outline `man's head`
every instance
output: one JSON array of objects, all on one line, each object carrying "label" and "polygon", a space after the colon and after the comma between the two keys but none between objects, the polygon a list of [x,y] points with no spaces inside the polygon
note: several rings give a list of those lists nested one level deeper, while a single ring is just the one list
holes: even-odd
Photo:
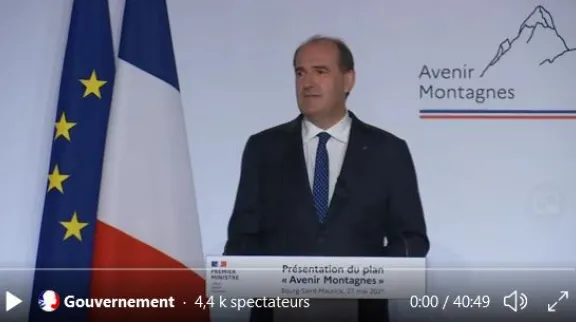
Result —
[{"label": "man's head", "polygon": [[326,119],[331,120],[337,117],[341,117],[345,111],[345,101],[355,82],[354,60],[351,51],[343,41],[335,38],[316,36],[309,39],[298,47],[294,55],[293,64],[295,72],[298,107],[303,114],[311,119]]}]

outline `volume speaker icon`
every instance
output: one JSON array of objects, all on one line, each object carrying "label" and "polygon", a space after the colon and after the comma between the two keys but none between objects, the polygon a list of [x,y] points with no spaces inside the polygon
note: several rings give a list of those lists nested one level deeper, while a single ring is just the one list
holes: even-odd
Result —
[{"label": "volume speaker icon", "polygon": [[521,293],[516,290],[514,291],[508,295],[504,296],[503,301],[504,306],[510,308],[512,311],[517,312],[520,310],[524,310],[526,307],[528,303],[528,298],[526,294],[525,293]]}]

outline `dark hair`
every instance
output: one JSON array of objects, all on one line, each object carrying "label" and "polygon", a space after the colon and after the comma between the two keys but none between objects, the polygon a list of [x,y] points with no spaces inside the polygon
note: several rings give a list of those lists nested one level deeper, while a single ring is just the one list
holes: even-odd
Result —
[{"label": "dark hair", "polygon": [[[316,35],[309,38],[298,46],[294,53],[293,60],[293,66],[295,67],[296,63],[296,59],[301,49],[307,45],[320,42],[327,42],[332,44],[337,47],[338,55],[338,62],[341,72],[346,72],[353,71],[355,66],[354,61],[353,55],[350,49],[343,40],[333,37],[318,35]],[[346,98],[351,94],[348,92],[346,92],[345,96]]]},{"label": "dark hair", "polygon": [[302,48],[310,44],[321,42],[328,42],[336,46],[338,52],[339,58],[339,66],[342,72],[346,72],[354,70],[354,59],[350,48],[346,45],[344,41],[338,38],[331,37],[319,35],[316,35],[311,37],[304,42],[295,50],[293,58],[293,64],[295,67],[297,56]]}]

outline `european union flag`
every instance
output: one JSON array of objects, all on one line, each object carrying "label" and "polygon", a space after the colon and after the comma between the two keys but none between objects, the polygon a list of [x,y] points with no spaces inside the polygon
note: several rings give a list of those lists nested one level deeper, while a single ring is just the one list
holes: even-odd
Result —
[{"label": "european union flag", "polygon": [[[46,194],[39,240],[38,253],[29,321],[63,321],[67,318],[72,318],[76,321],[86,321],[88,313],[86,309],[63,308],[65,297],[71,295],[80,298],[89,298],[93,247],[105,142],[115,75],[115,61],[108,4],[107,0],[74,0],[60,87]],[[43,292],[50,289],[56,292]]]}]

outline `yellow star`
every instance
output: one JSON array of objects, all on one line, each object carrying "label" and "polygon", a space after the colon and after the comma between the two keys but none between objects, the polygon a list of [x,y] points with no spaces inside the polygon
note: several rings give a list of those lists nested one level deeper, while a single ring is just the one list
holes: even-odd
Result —
[{"label": "yellow star", "polygon": [[53,172],[49,175],[49,183],[48,192],[52,190],[52,189],[56,189],[62,193],[64,193],[63,191],[63,187],[62,183],[69,178],[69,175],[65,175],[60,173],[59,170],[58,165],[55,165]]},{"label": "yellow star", "polygon": [[92,71],[92,72],[89,79],[80,79],[80,81],[85,87],[85,91],[83,95],[84,98],[91,94],[93,94],[99,98],[101,98],[101,94],[100,89],[103,86],[107,83],[107,81],[103,81],[98,79],[95,71]]},{"label": "yellow star", "polygon": [[76,212],[74,212],[72,217],[70,221],[63,221],[59,223],[62,225],[66,228],[66,233],[63,240],[65,240],[72,236],[76,237],[79,241],[82,241],[82,237],[81,230],[87,226],[88,226],[88,223],[80,222],[78,221],[78,217]]},{"label": "yellow star", "polygon": [[62,136],[68,140],[69,141],[71,140],[69,131],[77,124],[73,122],[68,122],[66,118],[65,112],[63,112],[60,119],[55,125],[56,129],[55,140],[59,137]]}]

